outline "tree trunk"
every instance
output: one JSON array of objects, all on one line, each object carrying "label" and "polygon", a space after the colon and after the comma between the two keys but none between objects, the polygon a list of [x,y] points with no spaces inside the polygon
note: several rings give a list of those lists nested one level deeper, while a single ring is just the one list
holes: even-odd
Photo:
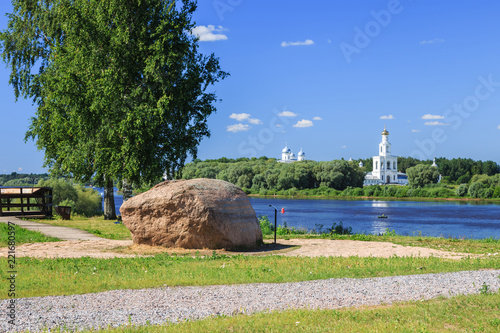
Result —
[{"label": "tree trunk", "polygon": [[107,179],[106,181],[106,185],[104,189],[104,219],[106,220],[110,220],[117,219],[115,208],[114,195],[113,179]]},{"label": "tree trunk", "polygon": [[123,179],[122,185],[123,197],[123,203],[132,197],[132,185],[129,181],[128,179]]}]

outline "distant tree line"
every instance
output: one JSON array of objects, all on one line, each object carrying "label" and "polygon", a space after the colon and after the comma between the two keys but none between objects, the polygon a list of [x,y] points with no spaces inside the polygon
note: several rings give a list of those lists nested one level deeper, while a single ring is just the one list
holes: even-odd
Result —
[{"label": "distant tree line", "polygon": [[[292,195],[300,193],[306,195],[350,196],[449,197],[495,197],[496,178],[500,177],[500,168],[497,163],[490,161],[483,162],[460,158],[456,159],[436,158],[439,169],[431,168],[432,160],[423,161],[409,157],[398,158],[398,170],[408,174],[413,186],[405,189],[391,186],[386,191],[384,186],[370,186],[363,189],[364,175],[372,170],[372,158],[361,160],[365,166],[359,167],[360,160],[353,161],[337,160],[324,162],[304,161],[287,164],[265,157],[258,158],[244,158],[234,159],[222,158],[214,160],[195,160],[184,167],[182,179],[204,178],[221,179],[232,183],[242,188],[248,193],[267,195],[275,194]],[[469,186],[479,181],[481,185],[481,191],[474,192],[480,185],[473,185],[473,192],[469,194]],[[465,184],[466,191],[464,195],[462,187],[460,194],[454,190],[459,184]],[[440,173],[442,179],[441,184],[435,184]]]},{"label": "distant tree line", "polygon": [[[490,161],[475,161],[469,158],[457,158],[449,159],[440,157],[442,158],[436,158],[436,163],[438,166],[438,172],[441,174],[443,183],[458,184],[468,183],[474,175],[479,175],[484,174],[491,176],[500,172],[500,167],[496,162]],[[419,160],[412,157],[398,157],[398,171],[405,173],[407,173],[407,169],[414,167],[419,164],[431,165],[434,161],[430,160]],[[358,164],[359,161],[363,162],[365,172],[372,172],[373,160],[372,158],[357,160]]]},{"label": "distant tree line", "polygon": [[324,187],[340,190],[350,187],[362,187],[364,179],[364,170],[359,168],[357,163],[339,160],[324,162],[304,161],[287,164],[278,162],[274,159],[265,157],[251,159],[243,158],[235,160],[223,158],[217,160],[195,161],[186,165],[183,170],[182,179],[203,178],[221,179],[253,192],[264,194],[268,192],[292,189],[310,189]]},{"label": "distant tree line", "polygon": [[40,180],[46,180],[50,178],[47,173],[41,174],[19,174],[15,172],[10,173],[12,174],[0,174],[0,186],[4,186],[6,187],[13,186],[11,187],[20,186],[33,186],[37,184]]}]

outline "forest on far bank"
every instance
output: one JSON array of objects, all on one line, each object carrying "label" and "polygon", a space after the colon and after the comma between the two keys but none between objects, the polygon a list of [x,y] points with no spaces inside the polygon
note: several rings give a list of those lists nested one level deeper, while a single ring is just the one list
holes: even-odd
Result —
[{"label": "forest on far bank", "polygon": [[[421,188],[393,186],[373,186],[363,187],[364,175],[372,170],[372,158],[352,161],[340,160],[318,162],[309,160],[287,164],[278,162],[274,159],[262,157],[259,158],[243,158],[233,159],[223,158],[212,160],[195,160],[191,163],[185,165],[182,175],[182,179],[204,178],[221,179],[237,185],[249,194],[270,195],[307,195],[344,196],[422,197],[449,197],[500,198],[500,166],[492,161],[475,161],[471,159],[458,158],[454,159],[436,158],[438,170],[442,177],[440,184],[429,184]],[[429,160],[422,161],[411,157],[398,157],[398,170],[405,173],[408,169],[421,164],[426,165],[431,165],[433,161]],[[364,166],[359,168],[359,161],[363,162]]]},{"label": "forest on far bank", "polygon": [[0,186],[8,187],[25,186],[34,186],[40,181],[47,180],[51,177],[47,173],[41,174],[28,174],[13,172],[10,174],[0,174]]}]

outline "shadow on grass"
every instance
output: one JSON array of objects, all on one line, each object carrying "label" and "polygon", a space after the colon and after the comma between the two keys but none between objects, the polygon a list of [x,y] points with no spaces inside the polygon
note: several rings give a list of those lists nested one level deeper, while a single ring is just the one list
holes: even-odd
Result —
[{"label": "shadow on grass", "polygon": [[193,249],[171,248],[167,248],[159,246],[139,245],[134,244],[134,245],[127,247],[116,247],[110,251],[124,254],[147,255],[166,254],[170,255],[193,256],[211,256],[215,254],[218,255],[225,255],[229,256],[236,255],[261,256],[282,254],[300,248],[298,245],[292,245],[280,244],[278,239],[277,244],[269,243],[264,243],[255,247],[239,247],[228,249],[219,249],[215,250],[211,249]]}]

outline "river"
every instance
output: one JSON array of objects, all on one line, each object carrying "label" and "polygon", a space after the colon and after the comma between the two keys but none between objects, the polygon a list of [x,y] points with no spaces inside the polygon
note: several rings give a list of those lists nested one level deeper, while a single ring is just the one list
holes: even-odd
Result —
[{"label": "river", "polygon": [[[500,238],[500,204],[454,201],[391,201],[369,200],[331,200],[250,198],[251,203],[257,215],[268,215],[270,221],[274,224],[274,209],[269,207],[269,203],[279,209],[284,208],[285,214],[278,213],[278,224],[282,226],[285,222],[290,227],[303,228],[310,230],[321,224],[326,228],[342,221],[344,226],[352,227],[353,231],[359,233],[376,234],[383,233],[388,229],[402,235],[416,235],[452,237],[483,238],[493,237]],[[377,218],[384,213],[389,218]]]},{"label": "river", "polygon": [[[290,199],[256,198],[251,197],[250,201],[257,215],[267,215],[270,221],[274,224],[274,209],[268,206],[271,204],[280,210],[284,208],[285,214],[278,213],[278,225],[282,225],[286,222],[287,226],[311,230],[320,225],[325,229],[341,221],[345,227],[351,227],[354,233],[378,234],[383,233],[388,229],[402,235],[415,235],[452,237],[457,238],[465,237],[478,239],[491,237],[500,238],[500,205],[491,203],[452,201],[391,201],[369,200],[315,199]],[[123,196],[115,194],[116,213],[120,215],[119,208],[123,201]],[[384,213],[388,218],[377,218]]]}]

